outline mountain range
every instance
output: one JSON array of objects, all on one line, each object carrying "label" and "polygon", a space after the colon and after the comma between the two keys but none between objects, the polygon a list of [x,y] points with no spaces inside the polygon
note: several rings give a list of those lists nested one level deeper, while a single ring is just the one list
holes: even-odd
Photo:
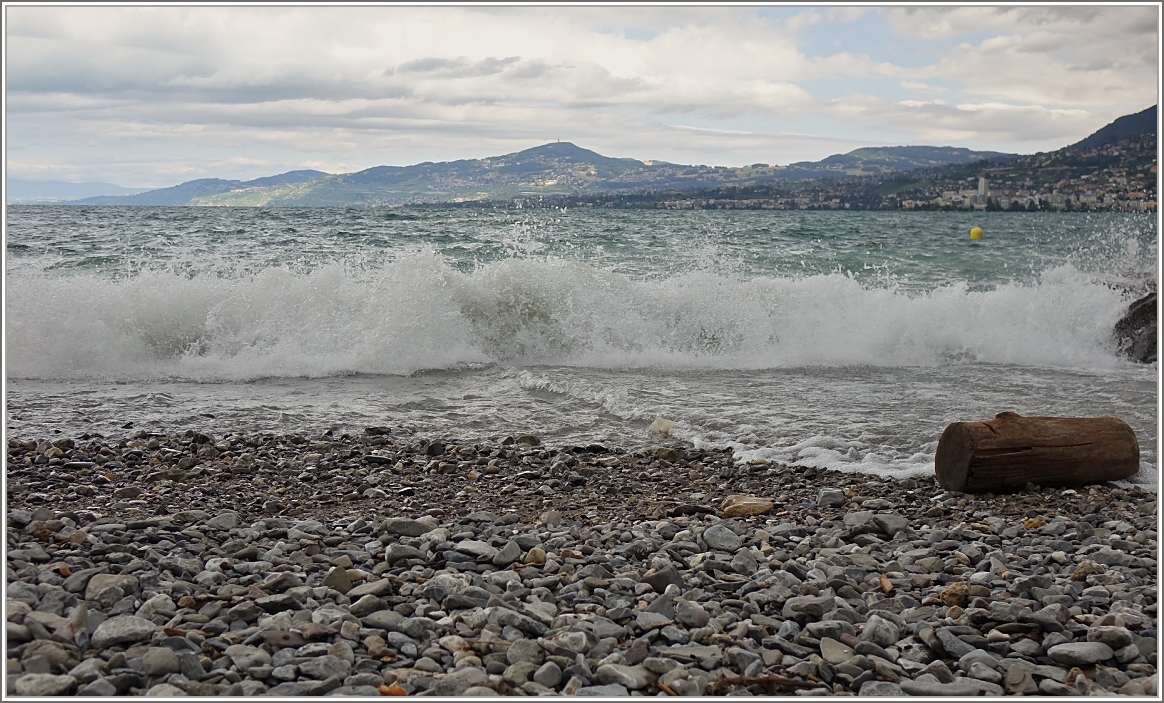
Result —
[{"label": "mountain range", "polygon": [[70,202],[77,205],[346,207],[505,199],[517,197],[588,194],[649,189],[691,189],[735,185],[746,186],[773,182],[848,175],[875,175],[944,164],[961,164],[1009,155],[958,148],[921,146],[864,148],[816,162],[801,162],[783,166],[756,164],[742,167],[696,166],[604,156],[568,142],[556,142],[497,157],[436,163],[428,162],[404,167],[380,166],[349,174],[328,174],[317,171],[295,171],[250,181],[200,179],[165,188],[129,195],[88,197]]},{"label": "mountain range", "polygon": [[[497,201],[518,198],[627,192],[705,190],[727,187],[747,188],[793,182],[857,176],[885,176],[935,168],[968,166],[985,160],[997,165],[1016,159],[1018,155],[961,148],[925,146],[866,147],[813,162],[797,162],[783,167],[760,163],[739,167],[684,165],[667,162],[608,157],[568,142],[554,142],[502,156],[406,166],[379,166],[348,174],[329,174],[312,170],[299,170],[253,180],[199,179],[171,187],[130,194],[83,197],[60,204],[88,205],[350,207],[472,201]],[[1123,138],[1127,134],[1156,130],[1154,107],[1134,115],[1123,117],[1067,149],[1093,147]],[[13,182],[9,180],[10,202]]]}]

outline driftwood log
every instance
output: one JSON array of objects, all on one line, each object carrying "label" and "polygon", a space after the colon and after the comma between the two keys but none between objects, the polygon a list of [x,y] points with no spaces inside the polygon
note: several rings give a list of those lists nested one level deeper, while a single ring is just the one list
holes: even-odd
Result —
[{"label": "driftwood log", "polygon": [[1023,487],[1027,482],[1048,486],[1072,486],[1131,478],[1139,470],[1139,445],[1133,430],[1121,420],[1109,417],[1091,418],[1024,417],[1012,412],[1002,412],[988,422],[953,422],[944,431],[939,441],[935,457],[936,478],[943,489],[967,492],[1003,491]]}]

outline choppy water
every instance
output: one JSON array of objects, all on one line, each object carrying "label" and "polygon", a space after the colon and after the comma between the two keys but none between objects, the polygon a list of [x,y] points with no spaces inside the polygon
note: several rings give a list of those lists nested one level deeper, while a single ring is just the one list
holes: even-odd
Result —
[{"label": "choppy water", "polygon": [[[125,433],[124,424],[160,430],[357,431],[371,423],[469,440],[533,431],[552,443],[603,441],[635,446],[652,442],[646,428],[659,415],[677,422],[676,435],[699,444],[735,447],[739,456],[877,473],[931,472],[936,439],[949,421],[991,418],[996,412],[1120,417],[1132,425],[1142,445],[1143,482],[1156,483],[1157,370],[1117,359],[1109,333],[1131,293],[1156,277],[1157,231],[1152,216],[1106,214],[392,210],[11,207],[8,211],[5,325],[9,432],[21,434]],[[967,240],[976,224],[987,231],[981,243]]]}]

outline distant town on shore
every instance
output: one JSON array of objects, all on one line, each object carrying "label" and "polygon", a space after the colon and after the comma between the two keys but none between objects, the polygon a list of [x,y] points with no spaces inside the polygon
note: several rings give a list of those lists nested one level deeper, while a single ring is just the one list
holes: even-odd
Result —
[{"label": "distant town on shore", "polygon": [[1157,212],[1157,186],[1156,143],[1154,139],[1139,141],[1128,140],[1080,151],[1065,150],[1016,159],[907,172],[891,176],[861,176],[814,180],[749,189],[725,188],[677,194],[662,199],[655,193],[613,194],[597,197],[557,198],[548,203],[525,201],[524,206],[544,204],[581,207],[651,207],[664,209],[895,210],[1078,211]]},{"label": "distant town on shore", "polygon": [[1055,151],[1028,156],[1000,155],[972,162],[878,174],[825,177],[747,187],[732,186],[683,192],[606,193],[602,195],[519,200],[526,207],[550,204],[554,206],[687,209],[867,210],[1157,212],[1157,110],[1155,106],[1140,113],[1123,117],[1080,142]]},{"label": "distant town on shore", "polygon": [[[343,175],[304,169],[249,181],[203,178],[163,189],[75,198],[79,184],[57,184],[59,197],[45,184],[8,179],[8,203],[88,205],[294,207],[549,207],[687,209],[1074,211],[1156,212],[1157,208],[1157,107],[1153,107],[1118,119],[1087,138],[1055,151],[1024,156],[951,147],[916,146],[863,148],[817,161],[777,166],[761,163],[741,167],[695,166],[605,156],[567,142],[556,142],[497,157],[399,167],[381,166]],[[109,189],[108,193],[123,193],[127,189],[105,184]]]}]

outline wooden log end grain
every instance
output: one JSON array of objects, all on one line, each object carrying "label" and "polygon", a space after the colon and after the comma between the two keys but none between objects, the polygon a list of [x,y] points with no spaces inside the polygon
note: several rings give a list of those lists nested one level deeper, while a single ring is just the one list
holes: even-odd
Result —
[{"label": "wooden log end grain", "polygon": [[1025,417],[1012,412],[1003,412],[986,422],[957,422],[949,425],[940,438],[935,456],[935,470],[938,483],[945,489],[966,492],[1001,491],[1017,489],[1029,483],[1047,486],[1073,486],[1131,478],[1139,469],[1139,445],[1134,433],[1125,422],[1116,418]]}]

